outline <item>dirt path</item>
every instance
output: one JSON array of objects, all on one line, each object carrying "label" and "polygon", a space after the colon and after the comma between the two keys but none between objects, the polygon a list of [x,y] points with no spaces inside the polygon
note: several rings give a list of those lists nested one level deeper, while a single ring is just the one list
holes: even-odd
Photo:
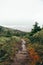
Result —
[{"label": "dirt path", "polygon": [[26,42],[22,39],[22,50],[21,51],[19,50],[14,59],[14,62],[10,65],[34,65],[40,63],[38,64],[42,65],[42,63],[40,57],[37,52],[36,52],[34,48],[29,48],[28,50],[28,54],[27,52],[26,45],[25,47]]},{"label": "dirt path", "polygon": [[12,65],[27,65],[26,60],[27,60],[26,57],[27,57],[27,53],[25,45],[26,42],[22,39],[22,50],[21,51],[19,50],[14,59],[14,63],[13,61]]},{"label": "dirt path", "polygon": [[27,65],[26,62],[27,52],[21,51],[17,54],[16,53],[16,57],[14,59],[14,63],[11,65]]}]

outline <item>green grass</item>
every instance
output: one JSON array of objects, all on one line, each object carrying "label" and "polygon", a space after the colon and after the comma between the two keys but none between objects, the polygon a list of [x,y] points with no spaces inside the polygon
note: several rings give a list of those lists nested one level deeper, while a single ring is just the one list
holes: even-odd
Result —
[{"label": "green grass", "polygon": [[[1,54],[0,57],[1,55],[0,60],[1,64],[4,60],[4,63],[6,59],[9,63],[9,61],[14,59],[15,53],[20,49],[18,47],[20,43],[21,39],[19,37],[13,36],[11,37],[0,37],[0,49]],[[1,52],[2,49],[4,51]],[[4,53],[5,51],[5,55]],[[2,53],[3,53],[3,54],[2,55]]]}]

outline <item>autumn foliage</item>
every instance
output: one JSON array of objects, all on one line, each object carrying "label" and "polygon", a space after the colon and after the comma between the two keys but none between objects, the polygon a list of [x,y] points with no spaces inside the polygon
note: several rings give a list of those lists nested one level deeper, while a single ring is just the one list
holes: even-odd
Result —
[{"label": "autumn foliage", "polygon": [[29,57],[28,57],[30,61],[31,59],[30,64],[31,65],[36,65],[36,63],[40,63],[41,62],[41,58],[40,57],[33,47],[30,45],[30,48],[28,48],[28,53]]}]

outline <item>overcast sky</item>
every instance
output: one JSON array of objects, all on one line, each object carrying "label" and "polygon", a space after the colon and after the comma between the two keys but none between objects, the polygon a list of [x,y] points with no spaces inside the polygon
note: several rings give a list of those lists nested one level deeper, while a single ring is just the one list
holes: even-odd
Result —
[{"label": "overcast sky", "polygon": [[19,29],[25,31],[29,31],[32,27],[32,26],[36,20],[38,22],[41,27],[43,24],[43,0],[0,0],[0,25],[1,25],[14,28]]}]

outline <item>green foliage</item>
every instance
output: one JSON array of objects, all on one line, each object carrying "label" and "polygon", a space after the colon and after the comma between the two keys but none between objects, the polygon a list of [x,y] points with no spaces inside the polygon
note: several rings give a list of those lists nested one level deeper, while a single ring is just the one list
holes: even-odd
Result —
[{"label": "green foliage", "polygon": [[26,35],[28,33],[17,30],[13,29],[0,26],[0,36],[10,37],[13,36],[17,36],[22,37]]},{"label": "green foliage", "polygon": [[33,39],[35,40],[32,41],[36,42],[40,42],[39,43],[43,44],[43,30],[39,31],[41,32],[37,32],[37,33],[33,35]]},{"label": "green foliage", "polygon": [[12,35],[12,34],[8,29],[6,36],[7,37],[11,37]]},{"label": "green foliage", "polygon": [[[12,60],[14,60],[15,55],[18,51],[19,50],[21,49],[21,37],[24,38],[25,42],[26,40],[26,44],[27,48],[29,43],[30,44],[32,45],[29,46],[29,50],[32,46],[35,50],[36,51],[39,53],[41,53],[39,54],[43,56],[43,28],[41,31],[40,25],[39,27],[37,21],[34,26],[34,27],[30,33],[23,32],[21,31],[8,28],[3,28],[5,27],[0,26],[0,61],[2,64],[4,60],[5,63],[6,61],[10,63],[11,63]],[[30,43],[34,43],[32,44]],[[4,65],[3,63],[2,65]],[[6,63],[5,65],[7,65]],[[39,43],[40,43],[40,44],[39,45]]]},{"label": "green foliage", "polygon": [[21,39],[19,37],[13,36],[11,37],[0,37],[0,60],[1,64],[4,60],[4,63],[6,61],[10,63],[11,63],[11,59],[13,62],[16,52],[18,52]]},{"label": "green foliage", "polygon": [[34,27],[31,32],[30,35],[31,36],[35,34],[36,33],[41,30],[40,25],[39,27],[37,22],[36,21],[34,26],[33,24]]}]

